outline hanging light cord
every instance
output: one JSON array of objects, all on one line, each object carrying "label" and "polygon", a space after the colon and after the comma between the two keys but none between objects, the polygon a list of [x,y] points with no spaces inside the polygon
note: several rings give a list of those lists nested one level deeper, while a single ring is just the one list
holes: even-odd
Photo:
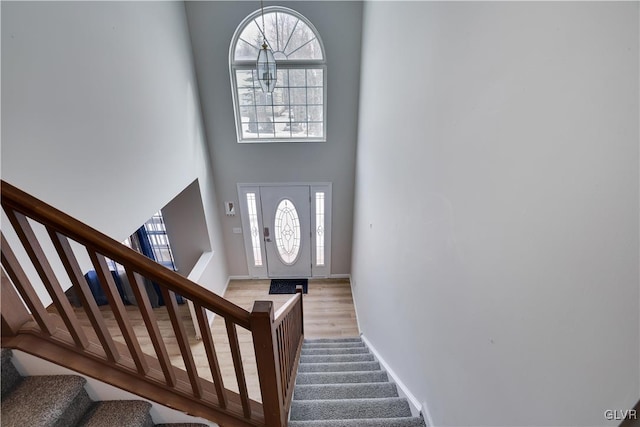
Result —
[{"label": "hanging light cord", "polygon": [[262,28],[263,41],[265,45],[266,43],[266,31],[264,19],[264,11],[263,0],[261,0],[261,14],[263,29]]}]

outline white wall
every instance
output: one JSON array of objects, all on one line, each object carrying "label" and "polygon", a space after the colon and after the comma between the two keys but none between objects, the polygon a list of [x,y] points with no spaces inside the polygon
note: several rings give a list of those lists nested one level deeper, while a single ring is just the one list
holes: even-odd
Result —
[{"label": "white wall", "polygon": [[[324,43],[327,58],[327,143],[237,144],[229,71],[229,50],[232,36],[242,20],[259,7],[259,2],[235,1],[200,1],[186,3],[187,12],[201,94],[203,114],[211,149],[219,207],[223,209],[225,201],[234,201],[238,207],[237,183],[282,182],[333,182],[332,251],[332,274],[346,274],[350,272],[351,255],[355,158],[357,126],[362,3],[358,2],[295,1],[277,2],[265,2],[265,6],[279,4],[298,11],[311,21],[317,29]],[[241,217],[221,217],[225,249],[230,275],[241,276],[248,274],[242,235],[232,233],[233,227],[241,227]]]},{"label": "white wall", "polygon": [[195,181],[161,209],[167,234],[172,250],[177,271],[184,276],[188,276],[202,255],[211,251],[210,239],[208,237],[206,222],[202,202],[202,197],[198,181]]},{"label": "white wall", "polygon": [[194,180],[199,179],[211,245],[216,253],[216,273],[203,284],[213,290],[222,290],[226,281],[226,266],[219,236],[219,222],[208,152],[202,123],[196,79],[183,2],[2,2],[2,178],[120,241],[130,234]]},{"label": "white wall", "polygon": [[352,273],[360,328],[415,396],[427,404],[433,423],[444,426],[616,425],[604,419],[604,409],[631,409],[639,397],[639,263],[638,2],[508,3],[369,2],[365,5]]}]

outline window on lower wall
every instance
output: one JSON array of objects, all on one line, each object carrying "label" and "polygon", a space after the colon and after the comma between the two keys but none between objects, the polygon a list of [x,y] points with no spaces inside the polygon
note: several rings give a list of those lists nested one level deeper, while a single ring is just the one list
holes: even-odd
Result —
[{"label": "window on lower wall", "polygon": [[[139,252],[172,270],[176,270],[175,263],[169,240],[167,234],[162,213],[158,211],[134,233],[122,243],[131,248]],[[122,270],[125,268],[111,260],[109,260],[110,267],[113,271]]]},{"label": "window on lower wall", "polygon": [[[326,70],[324,49],[317,30],[304,16],[288,8],[273,6],[264,9],[264,28],[260,10],[251,14],[241,23],[233,37],[230,50],[230,71],[238,142],[303,142],[326,141]],[[273,93],[263,92],[257,79],[256,64],[258,53],[265,38],[267,43],[273,51],[277,67],[277,81]]]}]

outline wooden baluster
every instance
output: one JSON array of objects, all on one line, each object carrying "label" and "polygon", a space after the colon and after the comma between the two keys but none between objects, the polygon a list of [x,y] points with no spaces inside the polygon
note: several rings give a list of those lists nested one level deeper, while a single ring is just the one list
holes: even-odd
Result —
[{"label": "wooden baluster", "polygon": [[202,389],[194,359],[192,354],[183,322],[178,312],[178,308],[174,292],[171,291],[160,285],[161,290],[173,328],[175,336],[179,346],[185,366],[192,388],[195,397],[202,398]]},{"label": "wooden baluster", "polygon": [[[228,338],[238,385],[239,392],[245,418],[250,418],[251,411],[249,401],[245,375],[241,357],[239,344],[237,334],[236,325],[228,319],[225,320]],[[258,372],[260,371],[260,367],[258,365]],[[263,396],[263,402],[264,400],[264,394]]]},{"label": "wooden baluster", "polygon": [[87,350],[89,344],[88,340],[60,284],[57,279],[37,238],[26,216],[7,208],[5,211],[15,231],[22,243],[31,261],[49,294],[57,310],[74,341],[77,346]]},{"label": "wooden baluster", "polygon": [[48,227],[46,227],[50,237],[66,271],[90,321],[106,355],[108,360],[115,363],[120,359],[120,356],[98,306],[85,279],[68,239],[63,235]]},{"label": "wooden baluster", "polygon": [[283,392],[281,380],[281,374],[276,335],[273,323],[274,319],[273,305],[272,301],[255,301],[250,320],[259,379],[266,425],[273,426],[279,426],[286,425],[286,415],[283,409]]},{"label": "wooden baluster", "polygon": [[1,248],[0,250],[1,262],[16,289],[17,289],[41,330],[43,332],[50,336],[54,333],[56,327],[52,324],[50,315],[47,311],[33,287],[27,276],[5,238],[1,233]]},{"label": "wooden baluster", "polygon": [[158,360],[166,380],[166,384],[172,387],[176,386],[176,377],[164,342],[159,329],[158,324],[141,277],[138,273],[133,272],[129,267],[125,267],[127,276],[138,305],[142,317],[146,326]]},{"label": "wooden baluster", "polygon": [[279,327],[280,333],[280,346],[278,354],[280,363],[281,375],[281,379],[283,394],[283,400],[286,394],[286,391],[288,371],[287,344],[288,339],[287,326],[287,321],[290,316],[287,315]]},{"label": "wooden baluster", "polygon": [[207,316],[204,308],[198,304],[194,302],[194,307],[203,342],[207,356],[219,403],[222,408],[226,408],[227,404],[227,398],[217,356],[213,339]]},{"label": "wooden baluster", "polygon": [[31,321],[32,317],[26,309],[18,294],[3,270],[0,268],[1,284],[0,292],[2,297],[0,300],[1,304],[1,328],[2,336],[14,336],[18,335],[20,328],[27,322]]},{"label": "wooden baluster", "polygon": [[277,327],[276,331],[276,335],[278,339],[278,357],[280,369],[280,376],[281,386],[283,394],[283,400],[286,394],[287,376],[287,367],[285,351],[285,344],[286,340],[285,329],[286,317],[283,322]]},{"label": "wooden baluster", "polygon": [[126,310],[120,296],[110,270],[103,255],[97,253],[95,249],[87,247],[90,258],[109,303],[114,315],[115,319],[119,326],[137,370],[141,375],[145,375],[148,371],[148,366],[127,315]]},{"label": "wooden baluster", "polygon": [[291,378],[292,368],[293,363],[292,354],[291,350],[293,346],[293,342],[295,338],[294,332],[295,326],[293,322],[295,310],[295,305],[294,307],[287,317],[287,328],[286,347],[285,351],[286,359],[286,381],[283,386],[286,395],[289,392],[288,387],[289,379]]}]

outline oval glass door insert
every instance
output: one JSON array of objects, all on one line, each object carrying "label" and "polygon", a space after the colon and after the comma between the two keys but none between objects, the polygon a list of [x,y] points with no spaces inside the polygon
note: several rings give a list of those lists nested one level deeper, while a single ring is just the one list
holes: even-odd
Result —
[{"label": "oval glass door insert", "polygon": [[285,265],[294,265],[300,251],[301,238],[300,223],[297,211],[292,201],[288,199],[283,199],[277,206],[275,214],[274,235],[278,254]]}]

